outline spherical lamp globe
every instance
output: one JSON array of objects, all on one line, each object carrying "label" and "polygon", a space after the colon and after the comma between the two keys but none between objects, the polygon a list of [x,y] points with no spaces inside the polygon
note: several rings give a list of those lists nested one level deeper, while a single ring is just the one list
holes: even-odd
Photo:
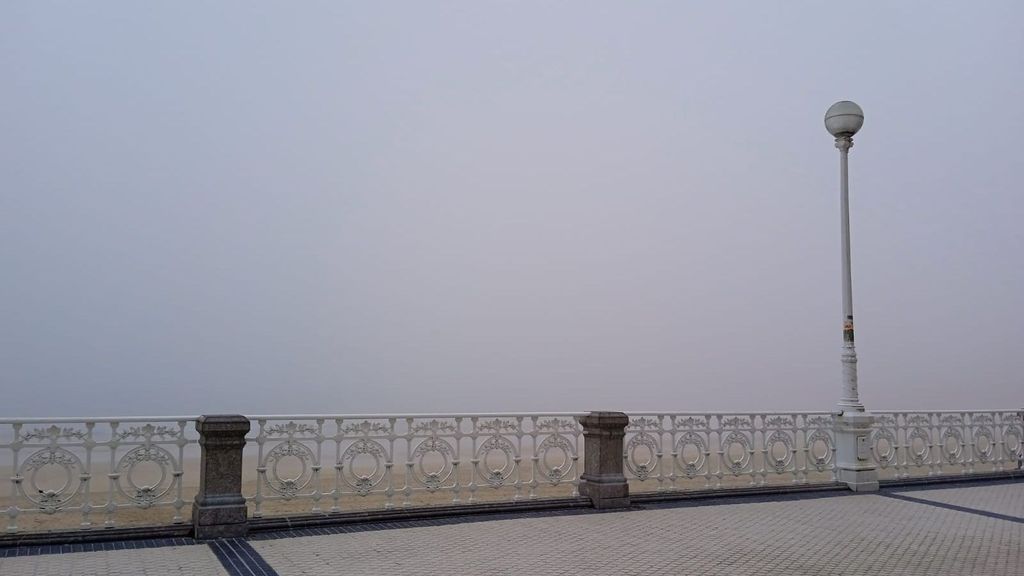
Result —
[{"label": "spherical lamp globe", "polygon": [[855,103],[851,101],[839,101],[832,105],[827,111],[824,118],[826,129],[835,137],[851,137],[860,130],[863,125],[864,119],[864,115],[862,109]]}]

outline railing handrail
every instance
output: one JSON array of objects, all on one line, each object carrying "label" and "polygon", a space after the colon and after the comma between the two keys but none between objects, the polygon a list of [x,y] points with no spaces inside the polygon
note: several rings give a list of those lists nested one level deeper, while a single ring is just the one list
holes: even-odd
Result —
[{"label": "railing handrail", "polygon": [[413,418],[417,419],[430,418],[480,418],[503,417],[574,417],[586,415],[590,412],[494,412],[482,413],[455,413],[383,414],[289,414],[267,415],[244,415],[252,421],[264,420],[295,419],[309,420],[316,419],[388,419],[392,418],[399,419]]},{"label": "railing handrail", "polygon": [[193,421],[197,420],[201,417],[196,415],[180,416],[175,416],[147,416],[103,417],[72,417],[20,418],[0,417],[0,424],[27,424],[70,423],[80,423],[95,422],[99,423],[124,422],[168,422]]},{"label": "railing handrail", "polygon": [[834,414],[834,412],[827,410],[806,411],[794,410],[760,411],[745,411],[741,410],[729,411],[681,411],[664,410],[660,411],[645,411],[641,412],[633,411],[626,411],[625,413],[632,416],[655,416],[666,415],[664,416],[677,415],[693,416],[702,415],[808,415]]},{"label": "railing handrail", "polygon": [[[574,417],[587,415],[590,411],[556,412],[516,412],[407,413],[347,414],[268,414],[244,415],[251,420],[294,419],[375,419],[398,418],[462,418],[485,417]],[[194,421],[199,419],[200,415],[164,415],[159,416],[131,416],[33,417],[24,418],[10,417],[0,417],[0,424],[34,424],[92,422],[105,423],[113,422]],[[765,415],[790,414],[799,415],[822,414],[834,414],[835,410],[722,410],[688,411],[658,410],[660,411],[626,411],[627,414],[641,416],[674,415],[707,415],[724,414]],[[871,409],[869,413],[966,413],[1017,412],[1024,408],[1002,408],[998,409]]]},{"label": "railing handrail", "polygon": [[1023,409],[1011,408],[1005,408],[1001,409],[978,409],[956,410],[934,409],[904,409],[900,410],[886,409],[872,409],[868,412],[872,414],[881,413],[972,413],[1003,412],[1016,412]]}]

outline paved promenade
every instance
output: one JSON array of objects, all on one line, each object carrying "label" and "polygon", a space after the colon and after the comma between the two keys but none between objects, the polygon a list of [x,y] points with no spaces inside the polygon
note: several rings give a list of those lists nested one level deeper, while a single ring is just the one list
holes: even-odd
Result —
[{"label": "paved promenade", "polygon": [[635,510],[614,513],[566,512],[484,521],[407,522],[402,529],[332,528],[312,536],[299,533],[260,534],[246,542],[239,541],[164,547],[144,550],[113,550],[0,558],[2,576],[77,574],[123,574],[368,575],[420,575],[424,574],[495,575],[557,574],[562,575],[736,575],[762,573],[778,575],[836,574],[853,575],[1024,575],[1024,481],[944,488],[884,490],[876,494],[847,493],[736,500],[724,498],[709,502],[649,504]]}]

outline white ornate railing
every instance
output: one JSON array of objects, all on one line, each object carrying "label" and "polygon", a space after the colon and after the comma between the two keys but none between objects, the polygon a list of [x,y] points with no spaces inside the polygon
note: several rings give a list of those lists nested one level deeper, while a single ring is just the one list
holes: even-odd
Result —
[{"label": "white ornate railing", "polygon": [[[578,496],[584,446],[581,413],[522,413],[510,414],[277,415],[236,417],[234,449],[220,441],[222,421],[209,420],[212,454],[202,465],[219,467],[213,476],[234,475],[229,488],[243,493],[253,517],[306,512],[334,513],[348,510]],[[0,493],[0,513],[7,515],[7,532],[184,523],[199,483],[200,455],[196,416],[140,418],[0,419],[0,475],[10,478],[7,494]],[[830,412],[650,412],[631,414],[624,436],[622,468],[634,493],[776,484],[831,483],[836,479],[836,417]],[[883,479],[1020,470],[1024,459],[1024,419],[1021,411],[985,410],[981,411],[878,411],[869,441],[871,454]],[[606,437],[595,420],[594,438]],[[242,477],[235,463],[241,451]],[[241,435],[250,429],[243,449]]]},{"label": "white ornate railing", "polygon": [[969,474],[983,472],[998,472],[1007,469],[1017,469],[1024,454],[1024,424],[1018,411],[989,410],[985,411],[871,411],[876,417],[871,439],[872,456],[879,467],[880,477],[905,478],[911,476],[931,476],[950,473]]},{"label": "white ornate railing", "polygon": [[[63,527],[110,527],[138,519],[141,523],[184,522],[183,508],[192,503],[183,489],[185,450],[197,442],[193,415],[188,417],[0,420],[0,465],[11,480],[6,500],[0,500],[0,509],[7,514],[7,532],[19,532],[27,522],[29,529]],[[169,518],[160,519],[154,510],[165,509]],[[60,516],[64,521],[43,520],[43,516]]]},{"label": "white ornate railing", "polygon": [[296,510],[278,503],[304,501],[311,512],[337,512],[354,508],[404,506],[441,503],[468,503],[498,497],[512,499],[577,495],[583,433],[576,413],[524,414],[362,415],[251,416],[252,429],[247,440],[247,468],[257,474],[246,496],[251,503],[254,517]]},{"label": "white ornate railing", "polygon": [[681,412],[677,413],[632,413],[624,442],[624,472],[637,492],[652,490],[717,489],[741,484],[752,485],[766,484],[773,477],[796,483],[835,481],[835,442],[833,414],[824,412],[721,413]]}]

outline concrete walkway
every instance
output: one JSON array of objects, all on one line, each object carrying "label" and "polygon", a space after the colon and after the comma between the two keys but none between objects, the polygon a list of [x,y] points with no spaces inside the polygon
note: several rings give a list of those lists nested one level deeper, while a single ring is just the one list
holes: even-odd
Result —
[{"label": "concrete walkway", "polygon": [[720,499],[706,505],[694,502],[645,505],[643,509],[612,513],[580,512],[542,513],[490,521],[459,519],[407,522],[400,528],[378,526],[346,527],[257,535],[249,540],[172,546],[140,550],[106,550],[0,558],[2,576],[106,574],[353,575],[401,575],[446,574],[470,575],[541,574],[574,575],[733,575],[763,573],[778,575],[834,574],[855,575],[1024,575],[1024,481],[944,488],[885,490],[877,494],[805,495],[735,501]]}]

